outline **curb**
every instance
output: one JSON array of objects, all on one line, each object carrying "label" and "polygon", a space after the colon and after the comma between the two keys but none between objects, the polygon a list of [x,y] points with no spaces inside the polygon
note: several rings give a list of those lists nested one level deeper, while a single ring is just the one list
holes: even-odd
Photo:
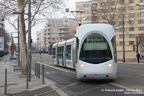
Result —
[{"label": "curb", "polygon": [[0,58],[0,60],[1,60],[7,56],[10,54],[8,54]]}]

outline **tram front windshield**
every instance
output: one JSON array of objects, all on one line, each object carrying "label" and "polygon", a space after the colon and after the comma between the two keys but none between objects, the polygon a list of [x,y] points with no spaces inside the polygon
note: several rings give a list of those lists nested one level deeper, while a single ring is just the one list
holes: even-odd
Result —
[{"label": "tram front windshield", "polygon": [[81,48],[80,55],[79,59],[81,60],[89,63],[96,64],[102,63],[108,61],[112,59],[112,56],[111,51],[109,45],[107,41],[102,35],[98,34],[92,34],[88,36],[84,41]]}]

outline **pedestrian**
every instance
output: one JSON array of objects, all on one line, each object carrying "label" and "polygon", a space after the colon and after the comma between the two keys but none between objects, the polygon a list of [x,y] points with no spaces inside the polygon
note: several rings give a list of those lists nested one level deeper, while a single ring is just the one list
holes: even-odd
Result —
[{"label": "pedestrian", "polygon": [[139,63],[140,55],[137,51],[137,55],[136,55],[138,63]]}]

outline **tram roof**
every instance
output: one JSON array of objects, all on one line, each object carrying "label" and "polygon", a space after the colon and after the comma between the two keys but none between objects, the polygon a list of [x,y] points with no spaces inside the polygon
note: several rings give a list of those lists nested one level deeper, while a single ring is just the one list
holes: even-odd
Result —
[{"label": "tram roof", "polygon": [[83,25],[82,25],[79,27],[78,28],[75,36],[79,38],[79,39],[83,39],[81,38],[84,37],[88,32],[95,31],[99,31],[104,34],[110,39],[114,38],[112,37],[116,35],[115,31],[113,27],[114,26],[112,26],[108,24],[85,24]]},{"label": "tram roof", "polygon": [[68,40],[67,39],[66,43],[70,43],[74,42],[74,39],[76,38],[73,38]]}]

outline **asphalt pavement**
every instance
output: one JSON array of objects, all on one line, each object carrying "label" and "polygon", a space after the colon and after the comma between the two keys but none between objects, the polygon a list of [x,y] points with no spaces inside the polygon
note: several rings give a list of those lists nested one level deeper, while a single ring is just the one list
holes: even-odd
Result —
[{"label": "asphalt pavement", "polygon": [[[78,84],[84,83],[82,82],[77,82],[77,80],[74,74],[69,75],[65,74],[63,75],[65,75],[64,77],[60,77],[60,74],[64,74],[63,73],[64,72],[60,73],[62,71],[56,72],[57,70],[51,68],[47,70],[51,71],[50,72],[46,72],[46,75],[49,76],[50,80],[46,78],[45,79],[45,84],[43,84],[42,79],[43,78],[38,78],[38,77],[34,75],[34,71],[31,72],[33,76],[32,77],[30,82],[29,83],[29,89],[26,88],[26,76],[21,76],[21,71],[19,70],[15,70],[14,71],[15,67],[13,67],[18,65],[18,62],[16,60],[10,61],[9,59],[9,55],[6,56],[0,59],[0,96],[34,96],[69,96],[63,92],[67,90],[65,86],[70,87],[70,89],[75,91],[75,92],[79,91],[71,87],[70,85],[74,85],[78,83]],[[7,69],[7,94],[5,94],[5,69]],[[128,62],[122,63],[124,62],[119,62],[117,63],[128,64],[144,65],[144,63],[134,63]],[[49,74],[56,74],[57,72],[57,78],[56,78]],[[60,84],[56,84],[57,80],[62,82]],[[78,95],[82,96],[83,92],[79,92]],[[109,89],[104,85],[102,81],[102,86],[107,88],[104,89]],[[49,92],[45,95],[46,94],[39,94],[45,92]],[[68,81],[67,83],[63,83],[66,81],[65,80],[69,80]],[[47,58],[47,56],[45,56],[41,58]],[[112,86],[113,88],[113,85],[107,85],[111,87]],[[94,83],[87,84],[89,85],[91,84],[93,85]],[[68,78],[66,79],[62,79],[66,77]],[[99,89],[102,89],[100,85]],[[62,89],[62,90],[58,88],[61,87]],[[88,91],[92,91],[94,90],[90,90]],[[39,61],[38,58],[37,61]],[[68,92],[72,93],[69,91],[68,91]],[[96,94],[95,92],[94,96]],[[87,96],[87,94],[84,95]],[[34,63],[36,62],[31,62]],[[77,83],[72,83],[75,82]],[[76,86],[79,87],[81,86]],[[98,87],[93,87],[96,88]],[[86,84],[85,82],[84,84]],[[105,91],[107,90],[103,90]],[[54,81],[56,82],[53,82]],[[61,85],[62,84],[64,85]],[[36,94],[38,95],[35,95]]]}]

